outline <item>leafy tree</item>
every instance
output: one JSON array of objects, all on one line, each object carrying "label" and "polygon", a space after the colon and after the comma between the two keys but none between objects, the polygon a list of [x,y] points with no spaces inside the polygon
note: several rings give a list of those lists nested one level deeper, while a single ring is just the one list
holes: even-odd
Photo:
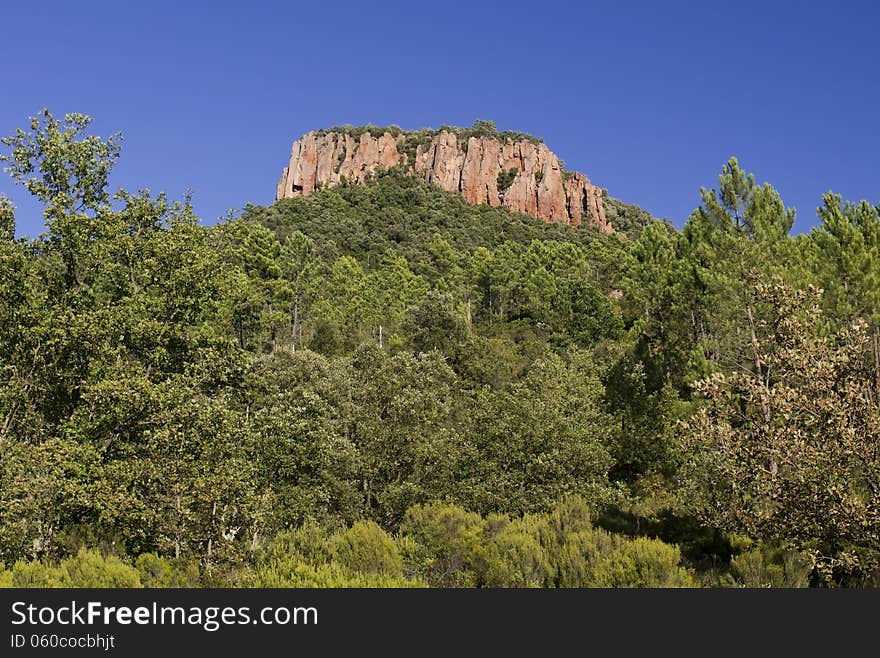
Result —
[{"label": "leafy tree", "polygon": [[340,364],[333,364],[318,354],[305,350],[293,354],[281,352],[265,356],[254,362],[244,379],[239,408],[244,411],[254,443],[259,488],[272,504],[261,504],[266,512],[260,533],[273,533],[281,529],[296,526],[309,518],[322,520],[335,517],[350,521],[360,517],[363,503],[357,480],[358,458],[356,447],[342,431],[342,401],[348,394],[348,371]]},{"label": "leafy tree", "polygon": [[370,278],[356,259],[345,255],[333,262],[329,275],[324,280],[321,292],[321,300],[315,305],[313,310],[317,326],[311,345],[314,349],[332,354],[343,349],[350,350],[372,334],[373,328],[379,325],[378,299],[375,288]]},{"label": "leafy tree", "polygon": [[415,355],[403,352],[390,356],[377,346],[365,344],[352,356],[349,374],[351,385],[343,410],[342,431],[358,450],[360,488],[364,497],[365,514],[387,527],[394,527],[410,505],[445,496],[456,478],[457,461],[462,450],[463,440],[454,424],[456,375],[437,352]]},{"label": "leafy tree", "polygon": [[758,355],[773,376],[769,379],[756,373],[717,374],[701,383],[698,389],[709,403],[688,421],[684,440],[693,453],[683,478],[697,514],[708,523],[767,542],[778,542],[812,553],[816,577],[829,582],[851,572],[873,568],[880,545],[878,507],[880,467],[875,448],[878,438],[877,388],[871,371],[869,339],[862,326],[845,329],[833,338],[815,338],[809,330],[819,321],[816,295],[793,295],[781,286],[762,290],[777,311],[769,345]]},{"label": "leafy tree", "polygon": [[3,195],[0,195],[0,242],[10,242],[14,240],[15,236],[15,226],[14,207],[11,201]]},{"label": "leafy tree", "polygon": [[601,385],[591,363],[576,351],[568,363],[558,356],[550,355],[533,363],[526,375],[507,390],[496,392],[486,388],[475,390],[469,435],[475,449],[470,455],[466,454],[459,481],[456,485],[457,498],[474,510],[518,513],[548,510],[562,495],[581,493],[598,509],[618,499],[606,476],[612,464],[607,442],[613,423],[603,409],[601,401]]},{"label": "leafy tree", "polygon": [[438,350],[448,353],[454,350],[456,345],[465,339],[470,331],[466,311],[457,304],[450,294],[431,291],[416,305],[409,307],[403,322],[403,329],[409,337],[415,351],[423,352]]},{"label": "leafy tree", "polygon": [[314,300],[319,279],[321,265],[314,242],[307,236],[298,230],[287,236],[283,244],[281,254],[281,267],[290,292],[290,312],[289,310],[291,351],[295,351],[298,342],[302,346],[303,336],[303,323]]},{"label": "leafy tree", "polygon": [[90,116],[79,114],[67,114],[61,122],[47,110],[42,110],[38,116],[31,118],[29,131],[18,129],[14,135],[3,138],[0,142],[11,149],[10,155],[0,155],[0,159],[8,163],[5,168],[17,183],[25,185],[28,191],[45,205],[44,213],[51,236],[59,244],[66,268],[66,280],[69,288],[82,274],[81,252],[91,240],[102,234],[103,224],[101,215],[106,212],[109,199],[107,188],[109,174],[120,152],[121,134],[113,135],[106,140],[84,134],[92,120]]},{"label": "leafy tree", "polygon": [[735,158],[731,158],[719,177],[719,190],[701,190],[703,203],[687,221],[684,232],[684,249],[692,279],[690,285],[698,291],[694,297],[696,304],[691,310],[694,325],[700,327],[700,340],[709,359],[722,368],[751,369],[757,376],[766,376],[766,368],[760,359],[758,327],[764,309],[759,309],[754,293],[756,284],[769,282],[776,275],[784,272],[784,264],[791,259],[786,238],[794,222],[794,211],[785,207],[776,190],[768,184],[760,186],[755,183],[754,176],[743,172]]}]

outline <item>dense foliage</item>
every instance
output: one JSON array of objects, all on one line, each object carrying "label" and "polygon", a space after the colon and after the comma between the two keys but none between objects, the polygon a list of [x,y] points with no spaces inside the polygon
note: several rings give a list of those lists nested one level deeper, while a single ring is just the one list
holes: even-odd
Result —
[{"label": "dense foliage", "polygon": [[188,201],[108,189],[107,177],[119,153],[118,139],[89,136],[87,116],[43,114],[4,142],[7,170],[44,205],[47,232],[36,239],[16,238],[13,205],[0,197],[0,557],[0,584],[20,586],[719,586],[874,585],[880,575],[877,441],[880,437],[880,210],[826,194],[816,230],[790,237],[794,215],[770,185],[758,185],[732,158],[680,232],[633,206],[605,199],[618,234],[551,224],[465,201],[397,171],[265,207],[253,206],[213,228],[199,224]]}]

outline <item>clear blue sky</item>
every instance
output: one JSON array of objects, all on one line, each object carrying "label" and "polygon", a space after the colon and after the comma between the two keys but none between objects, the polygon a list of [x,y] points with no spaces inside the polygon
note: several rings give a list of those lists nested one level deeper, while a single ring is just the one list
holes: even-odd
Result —
[{"label": "clear blue sky", "polygon": [[[206,223],[246,203],[269,204],[293,139],[309,130],[341,123],[397,124],[405,128],[471,123],[476,118],[493,119],[500,129],[522,130],[542,137],[570,168],[580,170],[616,197],[640,205],[680,226],[699,201],[699,187],[714,185],[723,162],[732,154],[761,181],[770,181],[798,212],[796,232],[814,226],[821,195],[831,189],[851,199],[880,200],[880,41],[877,30],[880,12],[872,2],[571,2],[388,2],[165,2],[27,2],[3,2],[0,55],[3,65],[0,134],[8,135],[44,106],[57,115],[73,111],[92,114],[97,134],[123,131],[126,142],[112,183],[133,190],[144,187],[178,197],[191,187],[198,212]],[[42,229],[42,218],[5,176],[0,186],[19,206],[19,232],[34,235]]]}]

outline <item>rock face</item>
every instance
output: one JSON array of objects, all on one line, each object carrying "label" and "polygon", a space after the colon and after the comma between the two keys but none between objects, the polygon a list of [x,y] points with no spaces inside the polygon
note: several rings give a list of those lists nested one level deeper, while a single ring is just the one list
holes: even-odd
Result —
[{"label": "rock face", "polygon": [[470,203],[502,207],[547,221],[573,225],[588,224],[604,232],[613,231],[606,219],[602,190],[592,185],[584,174],[565,172],[559,159],[542,143],[527,139],[517,141],[486,136],[471,136],[464,144],[453,131],[441,130],[430,141],[417,144],[410,162],[412,134],[384,132],[377,137],[365,131],[358,139],[342,132],[310,132],[293,143],[289,164],[283,171],[276,190],[276,199],[308,195],[320,188],[338,184],[343,177],[350,182],[362,183],[370,173],[402,165],[419,177],[447,191],[461,194]]}]

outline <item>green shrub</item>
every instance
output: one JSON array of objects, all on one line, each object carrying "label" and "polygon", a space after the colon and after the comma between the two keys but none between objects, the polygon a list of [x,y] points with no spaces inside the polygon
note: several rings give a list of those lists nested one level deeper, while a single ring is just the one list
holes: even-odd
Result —
[{"label": "green shrub", "polygon": [[624,539],[617,539],[617,546],[594,562],[592,575],[588,580],[588,585],[598,587],[692,587],[696,585],[694,578],[689,572],[680,566],[681,555],[678,548],[655,539],[637,538],[632,540]]},{"label": "green shrub", "polygon": [[798,552],[765,545],[762,545],[749,551],[742,553],[731,560],[731,575],[735,586],[754,588],[776,587],[789,588],[800,588],[808,586],[812,564],[808,556]]},{"label": "green shrub", "polygon": [[391,537],[373,521],[358,521],[350,528],[332,539],[332,552],[334,560],[351,571],[363,574],[373,574],[398,577],[403,575],[403,562],[397,547]]},{"label": "green shrub", "polygon": [[295,557],[286,562],[275,562],[270,565],[266,565],[257,570],[252,586],[256,587],[315,588],[407,588],[426,587],[424,581],[383,574],[370,574],[354,573],[339,564],[310,565],[297,562]]},{"label": "green shrub", "polygon": [[63,560],[60,564],[61,577],[66,586],[71,587],[111,588],[116,587],[138,588],[143,586],[140,579],[138,570],[114,555],[105,556],[95,550],[89,550],[82,548],[76,556]]},{"label": "green shrub", "polygon": [[459,507],[438,502],[422,505],[417,505],[408,509],[401,525],[401,534],[409,537],[407,554],[413,559],[407,563],[410,568],[419,567],[422,571],[416,572],[433,586],[444,587],[461,587],[474,586],[478,579],[475,571],[483,549],[483,534],[485,522],[478,514],[466,511]]},{"label": "green shrub", "polygon": [[[528,515],[521,519],[509,520],[505,517],[501,517],[500,527],[489,535],[481,559],[482,567],[481,584],[488,587],[543,587],[553,580],[554,570],[546,552],[541,544],[541,537],[548,522],[544,517]],[[491,516],[487,521],[490,527],[494,524]]]},{"label": "green shrub", "polygon": [[66,559],[57,564],[42,561],[16,562],[10,570],[3,571],[0,577],[0,584],[5,587],[40,588],[57,588],[61,587],[82,588],[139,588],[143,586],[137,569],[133,567],[114,555],[105,556],[97,550],[82,548],[77,555]]},{"label": "green shrub", "polygon": [[67,586],[62,580],[62,576],[58,567],[42,561],[18,561],[10,569],[5,571],[3,579],[4,587],[41,588],[57,588]]},{"label": "green shrub", "polygon": [[144,587],[163,588],[173,588],[198,587],[200,583],[200,576],[198,563],[179,560],[171,560],[161,557],[154,553],[140,554],[135,562],[135,567],[138,572]]},{"label": "green shrub", "polygon": [[331,551],[328,543],[329,535],[325,529],[313,521],[308,521],[298,528],[283,532],[273,538],[262,551],[260,560],[265,561],[285,556],[294,555],[302,562],[315,565],[329,562],[331,558]]},{"label": "green shrub", "polygon": [[502,170],[497,176],[497,185],[499,193],[507,190],[513,183],[519,172],[514,168],[506,170]]}]

